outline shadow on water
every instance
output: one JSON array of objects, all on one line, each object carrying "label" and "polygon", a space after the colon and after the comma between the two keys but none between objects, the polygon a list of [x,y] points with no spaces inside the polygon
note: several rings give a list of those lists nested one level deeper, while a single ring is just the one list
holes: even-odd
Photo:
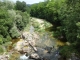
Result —
[{"label": "shadow on water", "polygon": [[11,40],[11,44],[8,46],[7,51],[9,51],[13,49],[14,48],[13,45],[19,41],[20,41],[20,38],[16,38],[18,39],[13,39]]}]

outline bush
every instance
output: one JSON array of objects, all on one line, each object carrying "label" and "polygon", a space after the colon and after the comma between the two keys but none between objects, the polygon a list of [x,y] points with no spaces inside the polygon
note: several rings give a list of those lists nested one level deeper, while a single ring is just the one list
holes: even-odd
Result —
[{"label": "bush", "polygon": [[4,48],[3,50],[2,46],[0,46],[0,54],[4,53]]},{"label": "bush", "polygon": [[10,31],[11,37],[14,38],[18,38],[20,36],[20,32],[18,30],[16,26],[12,27],[12,29]]},{"label": "bush", "polygon": [[62,53],[63,58],[64,56],[68,58],[71,57],[71,53],[74,53],[75,51],[74,47],[72,46],[63,46],[60,50],[61,55]]},{"label": "bush", "polygon": [[0,35],[0,44],[4,43],[3,42],[3,37],[4,36]]}]

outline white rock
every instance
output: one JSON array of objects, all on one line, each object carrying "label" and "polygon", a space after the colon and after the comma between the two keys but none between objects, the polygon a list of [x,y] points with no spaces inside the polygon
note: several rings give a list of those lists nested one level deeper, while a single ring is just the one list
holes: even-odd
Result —
[{"label": "white rock", "polygon": [[32,53],[31,56],[31,58],[38,59],[39,57],[40,56],[36,53]]}]

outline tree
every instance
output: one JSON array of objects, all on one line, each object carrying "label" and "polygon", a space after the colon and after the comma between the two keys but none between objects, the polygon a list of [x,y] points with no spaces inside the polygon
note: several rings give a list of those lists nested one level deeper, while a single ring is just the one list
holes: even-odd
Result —
[{"label": "tree", "polygon": [[[20,31],[24,29],[24,26],[25,28],[28,22],[29,24],[29,14],[26,12],[22,13],[24,12],[14,10],[13,8],[14,8],[12,5],[12,3],[8,3],[11,1],[3,0],[5,1],[0,1],[0,36],[1,38],[0,39],[1,43],[0,44],[4,43],[11,40],[13,38],[18,38],[20,35],[19,29]],[[23,3],[24,3],[24,2],[23,1]],[[24,6],[25,6],[25,5],[24,4]]]},{"label": "tree", "polygon": [[[8,42],[9,40],[7,40],[7,36],[9,36],[10,38],[9,32],[13,24],[12,23],[13,23],[12,20],[9,17],[7,10],[2,9],[0,10],[0,34],[4,37],[2,37],[3,42],[6,42],[6,39]],[[9,38],[8,39],[9,39]]]},{"label": "tree", "polygon": [[16,7],[15,5],[16,10],[21,10],[19,11],[25,12],[26,10],[26,6],[27,8],[26,2],[22,1],[24,2],[16,1]]}]

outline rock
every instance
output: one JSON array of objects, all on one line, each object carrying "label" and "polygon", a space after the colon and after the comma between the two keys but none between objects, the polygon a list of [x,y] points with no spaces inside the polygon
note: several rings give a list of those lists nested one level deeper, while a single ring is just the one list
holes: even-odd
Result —
[{"label": "rock", "polygon": [[36,52],[37,50],[37,48],[35,47],[33,47]]},{"label": "rock", "polygon": [[25,39],[27,39],[29,32],[24,31],[22,34],[22,38]]},{"label": "rock", "polygon": [[47,50],[46,50],[42,48],[37,47],[37,53],[41,56],[45,55],[46,53],[47,55]]},{"label": "rock", "polygon": [[23,46],[29,46],[28,40],[27,42],[26,39],[23,43]]},{"label": "rock", "polygon": [[8,60],[9,58],[9,56],[7,55],[0,55],[0,60]]},{"label": "rock", "polygon": [[31,47],[27,47],[29,46],[25,47],[22,48],[23,52],[31,53]]},{"label": "rock", "polygon": [[28,52],[26,53],[31,53],[32,49],[33,50],[37,51],[36,47],[34,47],[35,45],[35,41],[34,40],[26,41],[28,40],[19,39],[21,40],[16,43],[15,50],[19,51]]},{"label": "rock", "polygon": [[35,40],[39,40],[40,38],[38,34],[34,33],[33,36]]},{"label": "rock", "polygon": [[35,40],[30,40],[29,43],[33,46],[35,46],[36,42],[35,44]]},{"label": "rock", "polygon": [[34,59],[39,59],[40,58],[38,54],[36,53],[32,53],[30,57]]},{"label": "rock", "polygon": [[45,49],[49,52],[47,53],[51,53],[52,47],[47,47],[47,45]]}]

